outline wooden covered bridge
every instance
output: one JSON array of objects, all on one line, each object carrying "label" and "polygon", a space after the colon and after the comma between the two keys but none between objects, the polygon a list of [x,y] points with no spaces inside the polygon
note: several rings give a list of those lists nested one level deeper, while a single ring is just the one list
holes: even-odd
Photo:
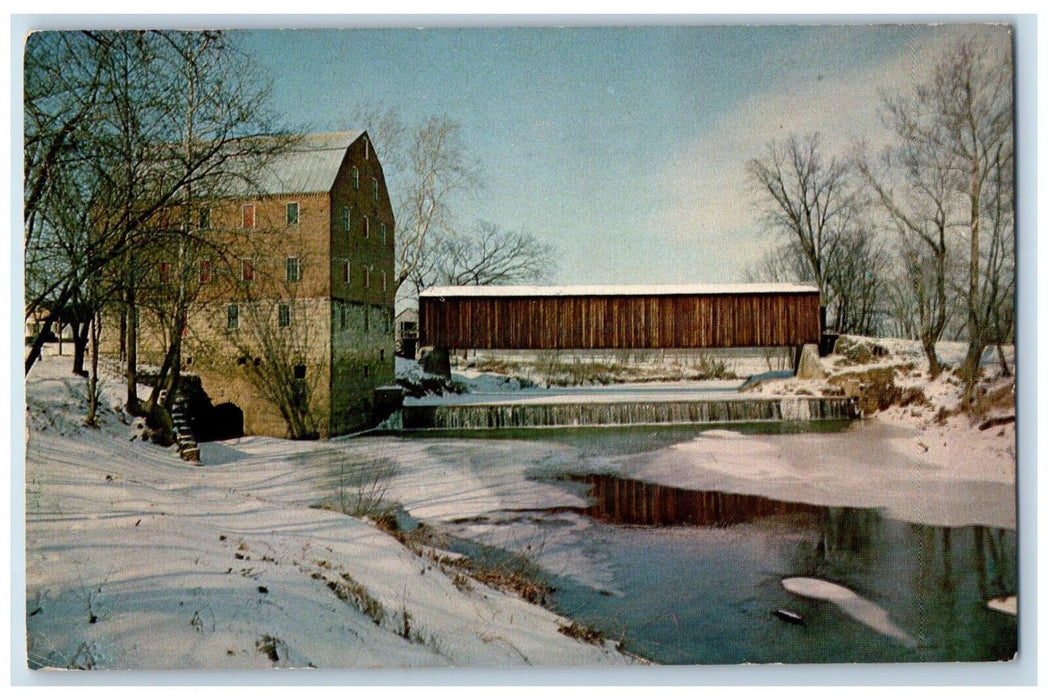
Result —
[{"label": "wooden covered bridge", "polygon": [[564,286],[558,287],[512,286],[433,287],[422,292],[419,299],[419,345],[445,349],[681,349],[685,348],[798,347],[820,343],[820,299],[817,287],[791,284],[729,284],[725,285]]}]

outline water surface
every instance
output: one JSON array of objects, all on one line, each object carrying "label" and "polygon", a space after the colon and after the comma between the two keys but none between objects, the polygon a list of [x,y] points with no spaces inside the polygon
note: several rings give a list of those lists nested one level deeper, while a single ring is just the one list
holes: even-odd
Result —
[{"label": "water surface", "polygon": [[[981,526],[946,527],[897,519],[881,509],[830,505],[834,488],[851,488],[858,477],[868,489],[904,488],[901,484],[876,482],[906,472],[905,467],[825,484],[818,498],[805,503],[803,483],[792,484],[788,497],[773,484],[730,480],[739,490],[719,485],[696,490],[658,485],[629,477],[631,467],[670,447],[701,435],[703,426],[630,427],[423,433],[406,441],[449,466],[446,474],[467,476],[473,489],[496,483],[500,493],[513,495],[513,507],[430,523],[452,535],[451,543],[472,556],[497,554],[500,549],[532,555],[555,590],[546,603],[568,616],[595,626],[630,650],[662,663],[694,664],[959,661],[1008,660],[1017,652],[1017,618],[986,608],[988,599],[1016,592],[1016,534],[1013,529]],[[832,602],[792,594],[781,583],[789,577],[813,577],[843,586],[891,620],[879,630]],[[824,443],[839,450],[846,422],[734,424],[732,430],[764,435],[816,430],[833,432]],[[963,483],[953,490],[913,493],[925,500],[968,491]],[[800,614],[805,624],[792,624],[774,615],[780,608]],[[862,504],[863,500],[843,491],[839,503]],[[500,466],[492,468],[486,447],[488,440]],[[547,451],[524,448],[526,443],[556,447]],[[864,448],[877,449],[876,441],[861,441]],[[702,465],[682,463],[681,469],[702,469]],[[745,493],[747,485],[763,495]],[[456,536],[474,540],[456,544]]]},{"label": "water surface", "polygon": [[[627,648],[663,663],[976,661],[1010,659],[1017,649],[1016,618],[986,609],[988,599],[1016,590],[1015,531],[974,526],[946,528],[902,522],[885,517],[876,509],[835,508],[720,492],[689,491],[594,474],[580,480],[591,488],[592,504],[583,513],[604,523],[596,544],[611,561],[617,596],[563,581],[552,598],[556,609],[624,639]],[[783,578],[808,575],[841,584],[887,611],[894,623],[917,642],[911,647],[857,620],[830,603],[789,594],[781,584]],[[773,615],[780,608],[801,614],[804,625],[790,624]]]}]

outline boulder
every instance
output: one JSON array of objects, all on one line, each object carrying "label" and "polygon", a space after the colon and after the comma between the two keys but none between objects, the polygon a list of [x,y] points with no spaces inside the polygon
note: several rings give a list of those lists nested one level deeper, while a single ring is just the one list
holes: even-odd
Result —
[{"label": "boulder", "polygon": [[869,364],[877,358],[884,358],[890,354],[887,348],[874,342],[870,339],[856,336],[842,336],[837,339],[834,348],[834,354],[841,356],[849,364]]},{"label": "boulder", "polygon": [[827,378],[827,373],[819,358],[818,347],[813,344],[803,345],[800,355],[797,368],[796,375],[797,379],[815,379],[819,380]]}]

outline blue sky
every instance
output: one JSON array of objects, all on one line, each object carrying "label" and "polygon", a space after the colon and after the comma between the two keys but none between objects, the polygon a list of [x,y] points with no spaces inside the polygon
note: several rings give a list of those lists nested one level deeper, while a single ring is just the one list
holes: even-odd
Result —
[{"label": "blue sky", "polygon": [[821,132],[828,148],[843,151],[858,137],[876,144],[886,137],[877,117],[878,91],[905,92],[926,73],[939,49],[961,30],[948,26],[690,26],[686,27],[262,30],[243,34],[243,44],[274,81],[274,107],[291,124],[318,131],[362,126],[349,119],[357,105],[379,102],[399,107],[408,121],[444,113],[462,125],[465,145],[481,167],[483,187],[475,196],[455,203],[462,225],[481,218],[509,228],[522,228],[557,247],[560,264],[558,284],[737,282],[774,240],[757,221],[755,195],[745,176],[745,164],[771,140],[793,133]]}]

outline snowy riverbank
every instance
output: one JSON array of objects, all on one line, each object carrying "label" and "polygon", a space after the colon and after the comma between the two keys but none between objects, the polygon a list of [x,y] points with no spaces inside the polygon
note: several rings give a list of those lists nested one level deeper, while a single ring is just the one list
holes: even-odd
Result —
[{"label": "snowy riverbank", "polygon": [[[46,357],[27,380],[26,565],[29,656],[33,665],[64,668],[206,668],[590,665],[632,663],[609,644],[585,644],[560,632],[567,622],[551,612],[478,583],[411,550],[367,522],[315,507],[338,496],[358,474],[381,472],[373,487],[383,497],[443,533],[526,554],[549,573],[567,576],[603,595],[618,595],[609,559],[586,546],[594,534],[594,523],[578,512],[587,502],[581,487],[558,476],[608,473],[677,488],[731,492],[820,505],[875,507],[904,522],[1015,528],[1014,424],[980,430],[965,415],[942,415],[958,392],[951,374],[929,384],[913,369],[904,373],[928,399],[924,404],[888,409],[841,432],[746,435],[724,430],[686,429],[678,437],[612,430],[585,439],[618,441],[624,449],[605,451],[592,442],[379,436],[311,442],[254,437],[203,445],[203,467],[183,463],[173,451],[135,441],[129,419],[107,407],[99,431],[83,427],[85,381],[70,374],[69,358]],[[826,383],[777,380],[758,387],[763,393],[822,390]],[[105,406],[119,405],[119,381],[110,379]],[[473,379],[490,392],[498,379]],[[608,391],[654,391],[657,387],[617,388]]]},{"label": "snowy riverbank", "polygon": [[[585,644],[558,631],[567,622],[549,611],[475,582],[468,585],[362,520],[311,507],[329,496],[296,478],[294,456],[316,449],[319,444],[247,438],[241,447],[266,446],[257,457],[202,467],[180,461],[175,452],[129,439],[133,432],[112,409],[105,410],[100,430],[83,427],[84,381],[70,374],[69,358],[47,357],[27,379],[26,556],[28,655],[33,667],[135,669],[331,668],[421,666],[583,666],[632,663],[609,645]],[[105,405],[118,404],[116,390]]]}]

